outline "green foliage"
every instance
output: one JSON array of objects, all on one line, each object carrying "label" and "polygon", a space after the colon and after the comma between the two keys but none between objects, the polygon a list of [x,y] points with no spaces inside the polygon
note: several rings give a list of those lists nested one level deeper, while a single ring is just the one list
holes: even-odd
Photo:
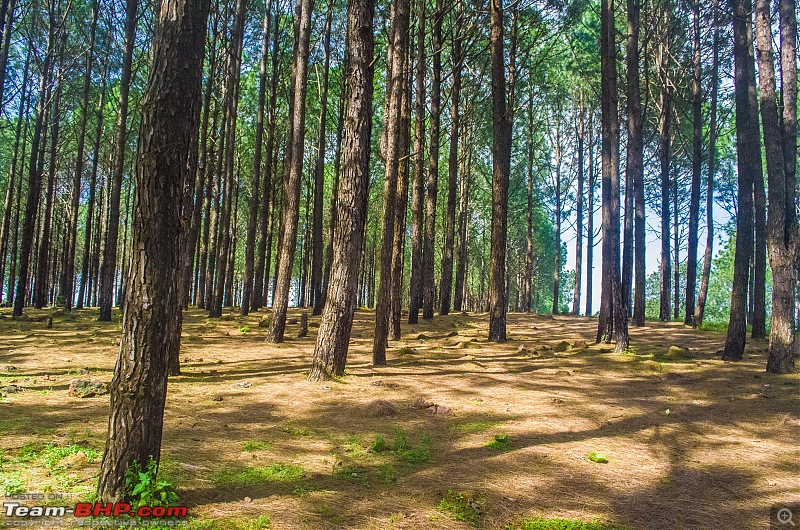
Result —
[{"label": "green foliage", "polygon": [[386,484],[390,484],[396,481],[397,478],[393,466],[389,464],[382,464],[378,466],[378,470],[384,483]]},{"label": "green foliage", "polygon": [[158,464],[151,456],[144,470],[137,460],[126,470],[125,479],[125,486],[134,506],[172,506],[177,502],[178,496],[173,485],[169,481],[158,479]]},{"label": "green foliage", "polygon": [[379,433],[375,435],[375,439],[370,446],[370,450],[375,453],[383,452],[388,449],[387,444],[383,435]]},{"label": "green foliage", "polygon": [[486,446],[496,451],[501,452],[506,452],[512,450],[512,442],[511,437],[507,434],[499,434],[495,435],[493,440],[486,444]]},{"label": "green foliage", "polygon": [[67,446],[59,447],[52,443],[46,443],[40,457],[47,468],[53,470],[60,470],[65,467],[61,464],[61,460],[70,455],[80,453],[84,453],[88,462],[96,462],[101,454],[96,450],[83,445],[73,443]]},{"label": "green foliage", "polygon": [[293,436],[310,436],[314,434],[313,430],[308,428],[288,426],[282,430],[286,433]]},{"label": "green foliage", "polygon": [[485,508],[486,500],[482,495],[470,495],[466,493],[449,490],[439,504],[438,509],[451,515],[455,520],[465,522],[475,526],[480,522],[483,516]]},{"label": "green foliage", "polygon": [[603,453],[590,452],[588,455],[588,459],[593,462],[596,463],[606,464],[608,461]]},{"label": "green foliage", "polygon": [[504,530],[628,530],[628,527],[615,524],[611,524],[598,522],[589,522],[578,520],[558,518],[541,518],[536,517],[524,519],[518,522],[509,524],[504,527]]},{"label": "green foliage", "polygon": [[24,493],[26,490],[24,481],[23,481],[19,472],[4,472],[0,474],[0,489],[2,489],[4,495],[14,495]]},{"label": "green foliage", "polygon": [[277,462],[264,467],[252,467],[236,469],[224,469],[216,473],[214,477],[215,482],[220,485],[253,485],[270,482],[275,483],[288,483],[297,482],[303,479],[306,475],[306,470],[301,466]]},{"label": "green foliage", "polygon": [[252,440],[254,441],[247,441],[243,442],[242,446],[244,451],[249,452],[264,450],[268,448],[272,445],[272,441]]},{"label": "green foliage", "polygon": [[239,328],[239,332],[244,334],[250,332],[250,330],[249,326],[245,325]]},{"label": "green foliage", "polygon": [[407,435],[403,429],[399,427],[395,427],[394,432],[394,449],[397,451],[401,451],[409,448]]}]

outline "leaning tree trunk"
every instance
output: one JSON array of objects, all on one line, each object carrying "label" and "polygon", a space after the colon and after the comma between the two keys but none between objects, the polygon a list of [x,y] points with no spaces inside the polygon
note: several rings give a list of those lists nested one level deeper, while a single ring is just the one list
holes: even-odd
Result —
[{"label": "leaning tree trunk", "polygon": [[179,304],[180,248],[174,243],[182,238],[181,205],[184,184],[187,179],[187,157],[198,126],[202,72],[203,49],[209,5],[209,0],[163,0],[153,42],[152,60],[147,88],[143,97],[135,191],[132,247],[139,250],[132,254],[130,281],[124,307],[122,342],[111,386],[111,407],[107,440],[98,483],[98,497],[106,501],[119,500],[130,496],[126,486],[126,471],[136,462],[144,469],[150,458],[159,461],[167,383],[167,358],[180,347],[181,309]]},{"label": "leaning tree trunk", "polygon": [[506,79],[504,45],[503,0],[490,0],[490,35],[492,111],[492,204],[489,297],[490,320],[488,337],[490,341],[501,342],[506,340],[507,289],[506,280],[506,248],[508,205],[508,192],[510,172],[512,120],[510,114],[511,110],[506,103]]},{"label": "leaning tree trunk", "polygon": [[753,185],[755,178],[763,179],[762,172],[760,136],[758,129],[758,107],[755,77],[755,62],[753,46],[752,2],[748,0],[732,0],[733,19],[736,135],[736,144],[738,168],[738,181],[735,255],[729,324],[722,358],[726,360],[740,360],[743,355],[746,339],[747,295],[750,263],[753,253]]},{"label": "leaning tree trunk", "polygon": [[[796,353],[795,348],[794,293],[795,271],[799,241],[795,205],[796,131],[797,120],[796,107],[797,88],[796,75],[796,17],[793,0],[783,0],[779,7],[780,12],[782,85],[784,96],[783,125],[778,113],[772,37],[771,0],[757,0],[755,20],[760,88],[760,103],[767,168],[769,193],[768,242],[770,262],[773,274],[772,311],[772,325],[767,366],[767,371],[773,373],[790,373],[794,371]],[[784,155],[795,159],[787,164]]]},{"label": "leaning tree trunk", "polygon": [[347,39],[348,43],[347,102],[342,156],[344,169],[339,194],[339,205],[333,236],[333,262],[329,290],[320,323],[309,379],[314,381],[344,374],[357,294],[359,267],[363,253],[364,233],[369,187],[369,162],[372,118],[373,68],[373,30],[374,0],[348,0],[348,18]]},{"label": "leaning tree trunk", "polygon": [[282,222],[282,239],[278,251],[277,282],[274,296],[273,313],[268,336],[268,341],[278,343],[283,341],[297,240],[301,181],[304,151],[306,97],[310,47],[312,0],[298,0],[298,35],[294,58],[293,87],[293,105],[289,122],[291,141],[287,158],[288,165],[284,187]]},{"label": "leaning tree trunk", "polygon": [[414,119],[415,123],[414,140],[414,172],[411,203],[412,216],[411,239],[411,263],[409,293],[410,298],[408,324],[417,324],[423,300],[423,254],[425,222],[425,181],[424,177],[425,143],[425,93],[426,85],[425,81],[426,71],[425,44],[425,14],[426,0],[419,0],[417,18],[417,43],[415,81],[415,110]]},{"label": "leaning tree trunk", "polygon": [[113,298],[114,279],[116,274],[117,256],[117,243],[119,227],[120,205],[125,156],[127,140],[127,123],[129,94],[132,72],[132,64],[136,33],[138,0],[126,0],[125,36],[122,69],[119,85],[119,108],[117,124],[114,160],[112,168],[109,214],[102,263],[100,267],[99,321],[111,321]]}]

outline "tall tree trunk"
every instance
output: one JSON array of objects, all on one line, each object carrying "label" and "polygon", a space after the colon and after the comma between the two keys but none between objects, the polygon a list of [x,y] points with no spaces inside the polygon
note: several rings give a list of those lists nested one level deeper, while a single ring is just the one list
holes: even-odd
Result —
[{"label": "tall tree trunk", "polygon": [[527,201],[525,263],[523,298],[522,303],[524,312],[529,312],[531,309],[533,285],[534,252],[533,243],[533,233],[534,179],[534,98],[532,87],[528,103],[528,133],[527,144],[528,150],[527,165],[526,188],[526,197]]},{"label": "tall tree trunk", "polygon": [[[760,103],[767,168],[769,195],[768,242],[770,264],[773,272],[772,321],[767,367],[769,373],[792,373],[795,366],[795,266],[800,243],[795,208],[795,179],[797,150],[796,139],[797,113],[796,48],[797,34],[795,2],[791,0],[779,1],[781,45],[781,70],[784,101],[783,125],[778,113],[772,37],[771,0],[757,0],[755,20],[760,88]],[[787,161],[784,156],[793,158]]]},{"label": "tall tree trunk", "polygon": [[425,16],[426,0],[418,0],[415,84],[414,145],[414,174],[412,188],[411,264],[409,294],[409,324],[416,324],[423,301],[423,267],[425,216],[425,184],[424,171],[425,149],[425,115],[426,85],[425,81],[426,71],[425,38]]},{"label": "tall tree trunk", "polygon": [[671,114],[671,95],[668,87],[666,62],[668,53],[665,49],[659,65],[661,80],[659,134],[660,181],[661,201],[661,212],[660,299],[659,320],[669,322],[671,306],[670,298],[672,257],[670,251],[670,160],[671,140],[670,136]]},{"label": "tall tree trunk", "polygon": [[714,26],[713,33],[713,52],[711,77],[712,81],[710,100],[708,173],[706,195],[706,240],[699,292],[693,320],[693,326],[698,328],[702,325],[707,297],[713,253],[714,229],[713,207],[714,203],[714,177],[716,170],[717,107],[719,79],[719,0],[714,0],[713,21]]},{"label": "tall tree trunk", "polygon": [[700,0],[693,0],[693,31],[694,35],[693,44],[694,49],[693,66],[693,106],[692,174],[689,211],[688,237],[687,252],[687,267],[685,301],[685,325],[692,325],[695,311],[696,278],[697,272],[697,257],[699,238],[699,208],[701,189],[702,146],[702,78],[700,16]]},{"label": "tall tree trunk", "polygon": [[11,47],[12,23],[14,19],[16,0],[4,0],[0,6],[0,115],[2,115],[4,104],[4,93],[7,62]]},{"label": "tall tree trunk", "polygon": [[456,268],[454,302],[453,306],[455,311],[466,311],[467,307],[466,297],[466,289],[468,254],[468,227],[470,183],[469,162],[471,155],[471,147],[467,128],[463,143],[467,151],[466,157],[462,155],[462,161],[461,177],[459,185],[459,209],[456,250]]},{"label": "tall tree trunk", "polygon": [[555,158],[555,207],[554,211],[555,221],[555,235],[553,273],[553,291],[552,314],[556,315],[560,313],[560,279],[562,263],[562,244],[561,240],[562,210],[562,196],[561,165],[562,161],[561,130],[560,117],[558,117],[555,126],[556,131],[555,136],[554,156]]},{"label": "tall tree trunk", "polygon": [[[107,501],[123,499],[129,495],[125,482],[126,472],[136,462],[144,469],[150,458],[159,461],[167,383],[167,358],[180,347],[181,309],[179,304],[180,248],[173,243],[182,237],[181,206],[190,146],[197,132],[201,90],[203,51],[209,5],[208,0],[163,0],[153,42],[152,61],[147,89],[144,96],[134,206],[133,248],[139,249],[132,257],[132,270],[123,315],[123,330],[119,356],[111,386],[111,408],[106,446],[99,477],[98,498]],[[175,120],[176,115],[186,119]]]},{"label": "tall tree trunk", "polygon": [[[584,226],[583,222],[584,208],[584,183],[585,179],[584,170],[584,149],[585,129],[584,124],[585,110],[583,102],[583,93],[581,93],[577,132],[577,186],[576,209],[576,247],[575,283],[573,295],[572,314],[577,316],[580,312],[580,306],[582,271],[583,237]],[[531,215],[529,211],[528,234],[528,242],[531,238]],[[528,201],[531,210],[531,186],[529,182]],[[528,245],[532,247],[532,240]],[[525,311],[529,310],[526,306]]]},{"label": "tall tree trunk", "polygon": [[[245,317],[251,309],[256,310],[261,305],[260,300],[263,290],[263,261],[260,265],[261,271],[258,277],[262,281],[257,281],[255,277],[256,267],[255,261],[256,231],[262,225],[260,241],[266,242],[266,231],[263,223],[258,222],[265,219],[269,201],[269,194],[263,192],[270,189],[268,183],[262,187],[261,176],[265,108],[266,100],[266,72],[269,50],[270,17],[272,8],[272,1],[266,4],[263,22],[263,29],[261,53],[261,60],[259,66],[259,82],[254,151],[252,185],[251,196],[249,200],[249,211],[246,240],[245,261],[245,273],[242,300],[240,314]],[[271,153],[267,153],[269,161]]]},{"label": "tall tree trunk", "polygon": [[504,44],[503,0],[490,0],[490,42],[492,91],[492,207],[490,261],[489,297],[490,318],[488,339],[499,343],[506,340],[506,317],[508,296],[506,282],[506,248],[508,205],[508,191],[510,172],[512,120],[510,115],[511,107],[506,104],[506,78]]},{"label": "tall tree trunk", "polygon": [[[623,259],[623,298],[630,300],[632,274],[635,274],[633,325],[644,326],[645,280],[645,216],[643,169],[643,117],[640,88],[640,56],[639,51],[640,13],[641,5],[640,0],[627,0],[628,28],[626,48],[627,62],[627,81],[626,88],[627,110],[626,182],[625,197],[625,217]],[[635,227],[633,222],[635,216]]]},{"label": "tall tree trunk", "polygon": [[309,379],[313,381],[343,375],[345,366],[355,308],[359,265],[363,254],[364,228],[366,217],[369,186],[369,164],[372,116],[373,68],[373,30],[374,0],[348,0],[348,13],[347,44],[349,57],[347,75],[347,106],[342,155],[344,171],[339,192],[339,205],[333,236],[333,261],[329,291],[321,319]]},{"label": "tall tree trunk", "polygon": [[272,63],[269,104],[267,118],[267,142],[266,147],[267,163],[265,169],[260,217],[260,230],[258,252],[258,263],[255,274],[256,276],[254,289],[256,294],[253,303],[258,302],[259,307],[252,306],[254,310],[268,305],[269,278],[273,224],[273,213],[276,204],[275,183],[273,177],[276,173],[273,161],[276,155],[275,142],[277,92],[280,71],[279,66],[279,43],[280,17],[276,14],[274,22],[272,50]]},{"label": "tall tree trunk", "polygon": [[120,93],[115,146],[115,152],[111,178],[112,182],[109,207],[109,221],[107,225],[103,258],[100,270],[100,302],[99,321],[111,321],[111,315],[113,303],[113,288],[117,262],[117,241],[118,237],[121,193],[127,138],[127,123],[129,94],[132,72],[132,64],[137,22],[138,0],[126,0],[125,36],[122,69],[119,86]]},{"label": "tall tree trunk", "polygon": [[[763,169],[753,178],[754,230],[754,248],[752,286],[753,291],[752,302],[753,306],[752,317],[752,339],[763,339],[766,335],[766,277],[767,255],[767,237],[766,214],[767,204],[763,173]],[[755,126],[758,127],[758,106],[756,106]]]},{"label": "tall tree trunk", "polygon": [[440,127],[441,105],[441,60],[442,38],[442,21],[443,15],[442,0],[435,0],[435,11],[433,17],[432,46],[432,75],[430,105],[430,142],[428,158],[428,165],[425,230],[423,248],[422,281],[423,300],[422,304],[423,314],[423,319],[433,319],[435,299],[434,256],[434,251],[438,189]]},{"label": "tall tree trunk", "polygon": [[738,168],[738,181],[735,254],[734,259],[734,273],[731,296],[731,305],[727,335],[722,357],[726,360],[741,360],[746,340],[747,293],[750,261],[753,255],[753,185],[755,179],[763,179],[762,170],[760,137],[758,129],[758,104],[756,95],[755,66],[753,43],[752,2],[748,0],[732,0],[733,16],[735,102],[736,130],[736,144]]},{"label": "tall tree trunk", "polygon": [[74,291],[74,269],[78,230],[77,226],[79,213],[81,185],[84,167],[84,153],[87,122],[89,111],[89,99],[91,84],[96,32],[99,13],[100,0],[94,0],[93,5],[89,44],[85,65],[81,112],[78,133],[75,173],[73,179],[72,197],[70,215],[70,224],[68,248],[66,259],[66,269],[62,277],[61,291],[65,296],[65,310],[70,311],[73,305]]},{"label": "tall tree trunk", "polygon": [[601,0],[601,34],[602,112],[603,236],[603,290],[601,298],[601,312],[598,329],[598,343],[604,333],[610,337],[613,331],[616,336],[615,351],[621,352],[628,348],[628,332],[627,328],[628,310],[628,302],[623,296],[620,266],[620,233],[619,138],[618,103],[616,61],[616,48],[614,42],[614,10],[613,0]]},{"label": "tall tree trunk", "polygon": [[311,25],[312,0],[298,0],[298,37],[294,57],[293,86],[294,92],[292,97],[293,105],[290,115],[289,126],[291,137],[290,150],[286,158],[288,166],[284,188],[282,220],[283,235],[278,251],[277,280],[274,298],[273,314],[268,337],[268,341],[278,343],[283,341],[297,240],[300,192],[304,149],[306,98]]},{"label": "tall tree trunk", "polygon": [[462,51],[462,18],[463,14],[461,0],[456,2],[455,18],[452,33],[453,80],[451,94],[450,140],[448,166],[448,191],[441,264],[442,271],[439,294],[440,302],[440,315],[448,315],[450,308],[453,284],[453,252],[455,237],[456,211],[458,184],[458,148],[460,129],[460,117],[459,112],[461,85]]},{"label": "tall tree trunk", "polygon": [[587,256],[586,287],[586,316],[592,316],[593,312],[593,275],[594,237],[594,196],[596,185],[595,181],[594,158],[594,132],[593,119],[594,113],[592,110],[589,115],[589,137],[588,141],[589,145],[588,180],[587,217]]},{"label": "tall tree trunk", "polygon": [[313,309],[312,315],[320,315],[322,311],[323,298],[322,294],[323,272],[323,253],[324,247],[323,232],[324,177],[326,153],[326,134],[329,76],[331,49],[331,26],[333,14],[333,0],[329,0],[325,25],[323,47],[324,54],[323,75],[320,97],[320,116],[317,149],[317,158],[314,173],[314,209],[312,233],[311,282],[311,289]]},{"label": "tall tree trunk", "polygon": [[246,7],[246,0],[236,0],[233,27],[231,31],[228,61],[226,96],[225,103],[227,111],[226,117],[227,121],[225,136],[224,163],[224,200],[219,221],[219,238],[216,263],[217,269],[214,284],[214,291],[209,314],[214,319],[222,316],[222,307],[226,304],[225,294],[230,270],[228,264],[231,247],[231,224],[235,179],[235,156],[239,93],[244,27]]},{"label": "tall tree trunk", "polygon": [[51,7],[46,51],[42,63],[40,78],[36,117],[31,145],[27,198],[21,239],[17,286],[15,291],[13,316],[17,317],[21,316],[28,295],[29,269],[31,254],[34,248],[34,231],[38,215],[39,204],[41,196],[41,184],[42,170],[40,162],[40,152],[44,144],[42,137],[49,105],[47,95],[51,77],[51,67],[55,44],[55,33],[56,29],[55,16]]},{"label": "tall tree trunk", "polygon": [[404,83],[403,79],[408,48],[409,0],[393,0],[387,69],[387,84],[389,92],[387,97],[386,140],[385,160],[386,170],[384,185],[384,199],[381,228],[380,253],[380,273],[377,293],[376,322],[372,356],[373,365],[386,365],[385,353],[388,342],[388,334],[392,263],[395,223],[395,211],[398,205],[398,178],[402,154],[403,96]]}]

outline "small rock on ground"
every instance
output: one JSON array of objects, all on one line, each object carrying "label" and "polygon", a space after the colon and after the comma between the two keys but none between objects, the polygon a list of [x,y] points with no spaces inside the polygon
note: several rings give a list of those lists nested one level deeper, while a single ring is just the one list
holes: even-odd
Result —
[{"label": "small rock on ground", "polygon": [[68,395],[80,398],[88,398],[108,394],[108,384],[101,382],[89,380],[76,379],[72,381],[71,380],[68,391]]},{"label": "small rock on ground", "polygon": [[371,417],[384,417],[396,415],[397,411],[395,407],[391,402],[384,400],[376,400],[367,404],[364,408],[365,414]]}]

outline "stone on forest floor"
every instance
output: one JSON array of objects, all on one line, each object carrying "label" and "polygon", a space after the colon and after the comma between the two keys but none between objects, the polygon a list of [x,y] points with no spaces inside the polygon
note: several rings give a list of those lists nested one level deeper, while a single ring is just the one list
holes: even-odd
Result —
[{"label": "stone on forest floor", "polygon": [[577,340],[572,344],[573,349],[584,349],[588,347],[588,345],[586,341],[582,340]]},{"label": "stone on forest floor", "polygon": [[691,359],[692,355],[688,348],[683,347],[674,345],[669,348],[669,349],[665,357],[672,360],[682,360]]},{"label": "stone on forest floor", "polygon": [[71,380],[68,391],[68,395],[80,398],[88,398],[108,394],[108,384],[101,382],[89,380],[76,379],[72,381]]},{"label": "stone on forest floor", "polygon": [[395,407],[391,402],[384,400],[376,400],[367,404],[364,408],[366,415],[373,417],[382,417],[393,416],[397,414],[397,411]]},{"label": "stone on forest floor", "polygon": [[557,370],[554,375],[559,376],[571,376],[572,374],[572,373],[566,370]]},{"label": "stone on forest floor", "polygon": [[566,341],[562,341],[558,343],[553,347],[553,351],[561,353],[561,352],[565,352],[569,350],[570,348],[570,344]]},{"label": "stone on forest floor", "polygon": [[22,391],[22,387],[13,384],[9,384],[9,385],[2,387],[0,387],[0,395],[4,396],[8,394],[18,393]]}]

